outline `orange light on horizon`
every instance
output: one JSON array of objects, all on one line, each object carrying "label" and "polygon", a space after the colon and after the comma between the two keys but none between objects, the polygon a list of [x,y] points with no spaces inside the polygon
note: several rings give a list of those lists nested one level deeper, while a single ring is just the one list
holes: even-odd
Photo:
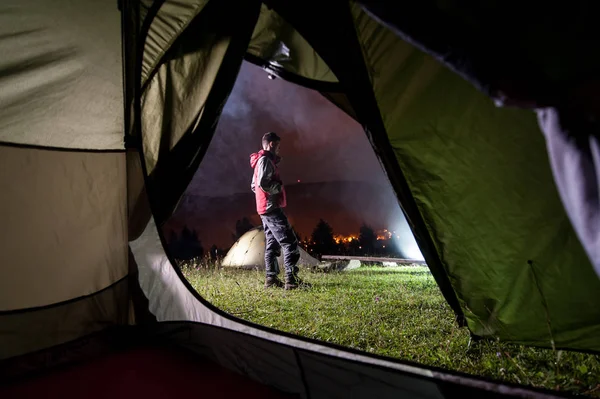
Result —
[{"label": "orange light on horizon", "polygon": [[344,243],[350,243],[350,242],[358,240],[358,237],[355,235],[344,236],[342,235],[336,235],[334,236],[334,240],[337,244]]},{"label": "orange light on horizon", "polygon": [[391,239],[393,234],[389,230],[385,229],[380,230],[376,231],[376,239],[379,241]]},{"label": "orange light on horizon", "polygon": [[[335,244],[348,244],[354,242],[359,242],[358,234],[354,234],[346,235],[337,234],[333,237]],[[378,230],[376,233],[376,241],[385,241],[389,240],[393,238],[394,234],[386,229],[382,230]],[[307,244],[311,244],[310,239],[305,242]],[[313,240],[312,245],[316,244]]]}]

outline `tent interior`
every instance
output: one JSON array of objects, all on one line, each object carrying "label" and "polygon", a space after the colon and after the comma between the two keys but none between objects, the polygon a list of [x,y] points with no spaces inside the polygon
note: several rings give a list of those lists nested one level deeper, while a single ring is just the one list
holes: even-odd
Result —
[{"label": "tent interior", "polygon": [[[600,283],[557,195],[539,126],[530,110],[496,108],[488,96],[434,57],[399,37],[354,2],[214,0],[162,0],[82,1],[7,0],[0,5],[0,175],[3,232],[0,247],[0,397],[51,395],[164,397],[198,392],[223,396],[298,397],[565,397],[564,393],[511,384],[381,356],[278,331],[233,317],[201,298],[176,267],[161,229],[178,205],[207,150],[244,58],[281,78],[318,91],[361,124],[389,180],[437,284],[457,319],[477,339],[494,339],[548,348],[600,352],[600,337]],[[464,26],[485,31],[475,16],[459,20]],[[449,7],[446,16],[466,11]]]}]

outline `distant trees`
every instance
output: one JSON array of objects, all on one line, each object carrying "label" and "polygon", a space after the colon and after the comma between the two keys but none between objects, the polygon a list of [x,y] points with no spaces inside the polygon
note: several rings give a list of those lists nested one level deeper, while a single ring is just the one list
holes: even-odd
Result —
[{"label": "distant trees", "polygon": [[[372,227],[365,223],[360,226],[358,235],[354,234],[346,236],[342,236],[336,235],[333,228],[328,222],[320,218],[309,237],[303,237],[292,225],[292,229],[298,240],[301,247],[315,257],[319,257],[323,255],[379,256],[399,256],[399,251],[394,239],[388,238],[388,234],[387,230],[378,233]],[[248,217],[244,217],[236,221],[235,232],[232,236],[233,240],[236,241],[247,232],[255,227]],[[213,246],[207,254],[213,260],[225,255],[226,251],[220,250]],[[194,241],[195,231],[190,233],[188,229],[188,233],[182,232],[182,238],[185,236],[191,236],[191,241]],[[177,240],[170,240],[174,242]]]},{"label": "distant trees", "polygon": [[385,230],[381,232],[381,236],[370,226],[365,223],[360,227],[358,236],[354,235],[343,236],[341,235],[336,235],[331,225],[321,218],[313,230],[310,237],[301,242],[302,247],[314,256],[329,255],[370,256],[398,257],[401,253],[394,239],[388,236],[389,232]]},{"label": "distant trees", "polygon": [[213,262],[217,261],[222,254],[221,253],[222,251],[214,244],[213,244],[210,249],[209,251],[210,258]]},{"label": "distant trees", "polygon": [[204,250],[195,229],[191,230],[186,226],[184,226],[179,237],[175,231],[171,232],[168,245],[172,256],[178,260],[189,260],[204,256]]},{"label": "distant trees", "polygon": [[375,248],[377,237],[373,229],[369,226],[363,223],[363,224],[360,228],[358,241],[363,253],[368,254],[375,254]]},{"label": "distant trees", "polygon": [[255,227],[252,223],[248,218],[249,217],[243,217],[243,218],[236,221],[235,232],[232,236],[234,242],[236,241],[247,232],[249,231]]},{"label": "distant trees", "polygon": [[308,252],[310,251],[310,238],[306,237],[307,236],[302,237],[302,236],[293,226],[292,228],[295,235],[301,248]]},{"label": "distant trees", "polygon": [[349,242],[344,246],[344,248],[343,253],[349,255],[363,255],[362,246],[361,246],[359,241],[357,240],[353,240]]},{"label": "distant trees", "polygon": [[322,219],[320,219],[313,231],[311,235],[311,243],[310,247],[312,255],[336,254],[338,251],[338,246],[335,240],[334,236],[333,229],[327,222]]}]

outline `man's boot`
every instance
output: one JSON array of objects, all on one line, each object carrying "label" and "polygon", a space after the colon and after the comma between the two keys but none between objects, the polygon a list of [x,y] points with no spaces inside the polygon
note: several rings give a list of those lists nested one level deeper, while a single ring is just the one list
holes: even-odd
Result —
[{"label": "man's boot", "polygon": [[310,288],[313,286],[309,283],[305,282],[302,280],[296,275],[286,275],[285,281],[285,285],[284,289],[287,290],[292,290],[300,288]]},{"label": "man's boot", "polygon": [[280,288],[284,287],[284,283],[276,276],[267,276],[265,282],[264,287],[267,288],[275,287],[276,288]]}]

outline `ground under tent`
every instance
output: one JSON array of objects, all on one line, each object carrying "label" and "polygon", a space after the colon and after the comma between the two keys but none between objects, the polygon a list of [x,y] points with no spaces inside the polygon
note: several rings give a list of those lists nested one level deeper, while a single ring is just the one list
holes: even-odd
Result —
[{"label": "ground under tent", "polygon": [[[0,246],[0,378],[4,384],[0,396],[26,395],[28,387],[48,395],[75,392],[78,378],[136,374],[136,395],[162,381],[176,393],[179,375],[164,373],[160,382],[146,364],[152,360],[200,371],[209,360],[211,372],[193,373],[199,390],[226,378],[260,395],[275,390],[302,397],[553,397],[561,394],[497,382],[365,353],[288,334],[237,319],[217,309],[193,291],[166,251],[160,227],[174,210],[205,152],[243,59],[262,65],[269,73],[319,91],[362,124],[394,188],[432,274],[456,316],[475,336],[542,346],[596,352],[600,351],[600,308],[590,305],[600,300],[600,283],[570,224],[556,192],[539,128],[531,112],[500,109],[460,76],[381,25],[354,3],[341,2],[224,0],[82,1],[6,0],[0,7],[0,169],[2,232]],[[475,23],[491,10],[506,7],[492,2],[484,11],[439,9],[431,3],[432,10],[470,31],[470,38],[486,28]],[[234,378],[216,364],[262,384]],[[95,383],[119,391],[124,388],[95,378]],[[191,361],[177,356],[179,348],[193,355]],[[453,12],[471,16],[457,19]]]}]

